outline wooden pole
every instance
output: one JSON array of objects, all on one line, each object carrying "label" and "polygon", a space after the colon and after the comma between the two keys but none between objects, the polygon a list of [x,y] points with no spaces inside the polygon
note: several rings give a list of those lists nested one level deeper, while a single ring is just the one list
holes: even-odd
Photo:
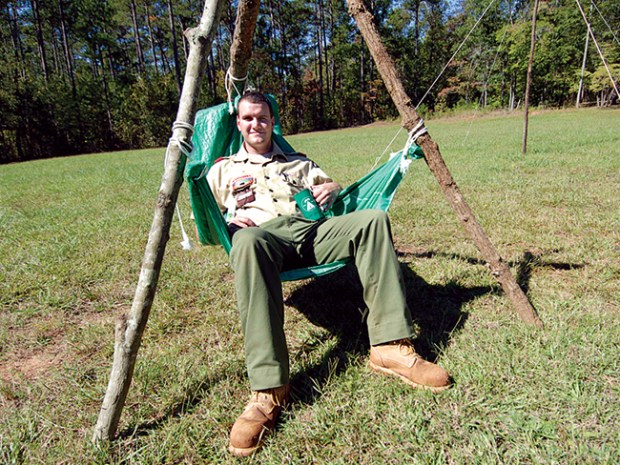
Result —
[{"label": "wooden pole", "polygon": [[536,22],[539,0],[535,0],[534,9],[532,15],[532,24],[531,37],[530,52],[527,72],[525,96],[524,107],[524,129],[522,147],[522,154],[525,155],[527,151],[528,123],[529,125],[529,101],[533,63],[533,59],[535,48],[535,44]]},{"label": "wooden pole", "polygon": [[[478,223],[446,166],[439,151],[438,145],[433,141],[428,133],[419,137],[417,142],[423,149],[427,165],[438,181],[448,201],[456,213],[464,228],[470,235],[490,267],[493,275],[499,282],[520,316],[526,322],[542,328],[542,322],[526,296],[516,281],[509,268],[503,261],[482,228]],[[362,0],[348,0],[349,12],[356,22],[373,57],[385,84],[403,120],[403,127],[410,131],[415,127],[420,120],[411,98],[407,95],[400,79],[393,61],[382,42],[378,32],[372,21],[372,16],[366,8]]]},{"label": "wooden pole", "polygon": [[594,35],[590,24],[579,0],[575,0],[586,24],[588,32],[592,38],[601,59],[610,79],[613,88],[615,92],[620,100],[620,91],[609,68],[609,67],[596,38]]},{"label": "wooden pole", "polygon": [[586,64],[589,45],[589,39],[590,37],[589,32],[586,32],[586,37],[583,57],[579,84],[576,102],[576,108],[579,108],[583,92],[583,84]]},{"label": "wooden pole", "polygon": [[[92,438],[93,441],[110,440],[114,438],[130,385],[140,344],[154,298],[166,245],[169,238],[169,232],[180,187],[183,180],[183,173],[186,161],[179,144],[170,143],[167,153],[167,158],[162,181],[156,202],[155,211],[130,314],[119,318],[115,326],[115,346],[113,364],[109,382]],[[197,28],[186,31],[190,47],[185,79],[177,113],[177,118],[171,139],[187,143],[191,140],[192,127],[196,112],[201,80],[205,70],[207,53],[211,45],[225,0],[206,0],[200,24]]]},{"label": "wooden pole", "polygon": [[247,76],[252,49],[253,37],[260,6],[260,0],[243,0],[239,2],[234,33],[230,51],[230,77],[234,84],[233,88],[236,94],[242,93],[247,80]]}]

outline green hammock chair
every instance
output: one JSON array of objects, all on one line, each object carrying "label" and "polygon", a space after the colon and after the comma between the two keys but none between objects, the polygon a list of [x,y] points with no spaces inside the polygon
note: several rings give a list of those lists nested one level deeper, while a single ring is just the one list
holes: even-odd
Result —
[{"label": "green hammock chair", "polygon": [[[218,158],[231,156],[238,151],[242,143],[242,138],[237,128],[235,109],[238,97],[234,107],[231,103],[225,103],[197,112],[192,141],[193,148],[188,158],[185,174],[187,180],[191,204],[200,242],[206,245],[221,244],[228,254],[232,246],[226,222],[214,198],[206,178],[206,173]],[[342,190],[326,215],[328,217],[345,214],[356,210],[369,209],[379,209],[387,211],[406,170],[407,159],[423,158],[420,146],[414,145],[410,149],[396,153],[387,161],[353,184]],[[333,263],[285,271],[281,273],[281,281],[289,281],[320,276],[336,271],[347,264],[349,260],[342,260]],[[282,136],[277,104],[273,96],[269,96],[274,113],[275,122],[273,139],[286,154],[296,152]]]}]

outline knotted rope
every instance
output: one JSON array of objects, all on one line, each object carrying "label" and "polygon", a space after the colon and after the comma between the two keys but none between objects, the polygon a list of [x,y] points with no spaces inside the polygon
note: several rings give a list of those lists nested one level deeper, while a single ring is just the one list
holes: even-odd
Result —
[{"label": "knotted rope", "polygon": [[[164,168],[166,167],[170,148],[172,145],[176,145],[184,156],[189,158],[190,155],[193,148],[191,141],[191,137],[195,127],[189,123],[181,121],[175,121],[172,126],[172,136],[169,140],[165,155],[164,164]],[[191,250],[193,247],[191,240],[185,231],[180,212],[179,206],[177,201],[175,208],[177,215],[183,239],[184,240],[180,243],[184,250]],[[189,132],[188,136],[189,142],[185,139],[178,138],[175,133],[177,129],[184,129]]]}]

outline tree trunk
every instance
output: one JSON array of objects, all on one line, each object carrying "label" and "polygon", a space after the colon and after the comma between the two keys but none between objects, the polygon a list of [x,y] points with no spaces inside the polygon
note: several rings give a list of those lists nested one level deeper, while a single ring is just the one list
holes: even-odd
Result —
[{"label": "tree trunk", "polygon": [[45,80],[48,81],[48,68],[46,56],[45,46],[42,29],[42,22],[40,14],[39,4],[38,0],[31,0],[31,4],[34,17],[35,25],[35,29],[37,45],[39,52],[42,73]]},{"label": "tree trunk", "polygon": [[170,71],[170,65],[167,58],[166,53],[162,44],[160,40],[157,43],[157,47],[159,48],[160,58],[162,69],[162,71],[164,75],[169,73]]},{"label": "tree trunk", "polygon": [[103,88],[104,96],[104,100],[106,111],[107,118],[108,122],[108,143],[112,140],[114,129],[113,120],[111,110],[110,98],[109,93],[109,87],[107,79],[103,53],[101,48],[101,44],[97,44],[97,49],[99,60],[101,64],[101,80]]},{"label": "tree trunk", "polygon": [[145,66],[144,57],[142,49],[140,36],[137,19],[135,0],[130,0],[130,6],[131,16],[135,42],[136,52],[138,62],[137,67],[139,76],[145,71]]},{"label": "tree trunk", "polygon": [[282,16],[282,7],[280,2],[277,2],[277,8],[278,18],[281,41],[281,48],[279,72],[280,86],[280,103],[281,111],[286,111],[288,103],[288,91],[286,78],[288,66],[288,35],[287,26],[285,22],[281,20]]},{"label": "tree trunk", "polygon": [[66,21],[64,9],[64,4],[63,0],[58,0],[58,7],[62,40],[63,49],[67,70],[69,77],[72,89],[72,93],[73,97],[76,97],[77,93],[76,89],[75,74],[73,66],[73,58],[69,44],[66,29]]},{"label": "tree trunk", "polygon": [[324,89],[323,66],[323,31],[322,26],[323,22],[322,17],[323,13],[322,0],[317,0],[315,4],[316,10],[316,49],[318,69],[319,91],[319,113],[320,117],[319,122],[319,127],[323,130],[325,119],[325,100]]},{"label": "tree trunk", "polygon": [[144,3],[147,26],[149,36],[149,40],[153,61],[153,65],[155,70],[155,74],[159,74],[158,63],[155,44],[152,27],[151,23],[149,10],[147,2]]},{"label": "tree trunk", "polygon": [[[189,53],[187,41],[183,33],[181,35],[182,44],[183,48],[183,57],[185,61],[186,64],[187,62],[188,55]],[[186,30],[186,26],[184,23],[183,18],[179,17],[178,19],[181,30],[183,32]]]},{"label": "tree trunk", "polygon": [[510,110],[511,112],[515,110],[516,104],[515,106],[516,92],[516,77],[513,72],[510,77],[509,92],[509,104]]},{"label": "tree trunk", "polygon": [[169,21],[173,52],[176,79],[177,87],[179,95],[181,94],[181,85],[182,87],[181,78],[181,67],[179,58],[178,47],[176,36],[176,29],[174,19],[173,9],[171,0],[168,0],[167,5],[168,5]]},{"label": "tree trunk", "polygon": [[[476,245],[489,265],[493,274],[499,282],[523,320],[541,327],[542,323],[523,291],[519,286],[507,265],[503,261],[482,228],[478,223],[446,166],[439,151],[438,145],[433,141],[429,134],[424,134],[419,138],[417,143],[422,147],[427,164],[439,183],[448,201],[456,213],[466,231],[470,234]],[[416,112],[412,101],[405,91],[393,61],[382,42],[376,28],[372,22],[372,17],[361,0],[348,0],[349,12],[355,20],[365,40],[388,90],[403,119],[403,126],[408,130],[412,130],[420,120]]]},{"label": "tree trunk", "polygon": [[527,151],[528,122],[529,118],[529,101],[531,82],[532,75],[533,59],[535,47],[536,21],[539,0],[535,0],[532,16],[532,20],[531,39],[529,60],[528,64],[526,84],[524,104],[524,127],[522,147],[522,154],[525,155]]},{"label": "tree trunk", "polygon": [[[113,365],[107,390],[93,434],[93,441],[110,440],[114,438],[130,385],[141,340],[154,298],[166,245],[169,237],[169,232],[180,187],[182,183],[185,160],[179,145],[170,144],[165,169],[157,200],[156,207],[130,315],[119,319],[115,328],[115,347]],[[188,32],[191,50],[177,116],[177,122],[182,123],[173,129],[173,138],[188,143],[191,138],[191,130],[183,124],[193,124],[196,113],[201,81],[206,63],[206,57],[212,42],[224,0],[207,0],[203,12],[199,27]]]},{"label": "tree trunk", "polygon": [[10,5],[7,5],[7,10],[11,33],[12,40],[13,42],[16,61],[19,76],[21,80],[26,80],[26,71],[23,46],[20,35],[18,18],[18,14],[16,9],[15,2]]}]

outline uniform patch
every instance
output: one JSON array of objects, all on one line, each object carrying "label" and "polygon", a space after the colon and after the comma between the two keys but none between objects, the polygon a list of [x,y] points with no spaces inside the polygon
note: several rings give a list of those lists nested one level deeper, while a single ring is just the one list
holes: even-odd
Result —
[{"label": "uniform patch", "polygon": [[302,179],[298,177],[292,176],[285,172],[281,172],[280,175],[285,183],[294,186],[298,187],[302,186]]},{"label": "uniform patch", "polygon": [[243,206],[255,200],[255,195],[251,188],[252,184],[254,184],[254,177],[250,175],[243,175],[232,180],[231,186],[233,195],[235,199],[238,208]]},{"label": "uniform patch", "polygon": [[255,196],[254,192],[249,189],[247,189],[234,194],[234,199],[235,197],[237,207],[239,208],[245,205],[254,201],[255,200]]},{"label": "uniform patch", "polygon": [[254,177],[250,175],[243,175],[232,180],[231,186],[233,194],[249,188],[254,182]]}]

